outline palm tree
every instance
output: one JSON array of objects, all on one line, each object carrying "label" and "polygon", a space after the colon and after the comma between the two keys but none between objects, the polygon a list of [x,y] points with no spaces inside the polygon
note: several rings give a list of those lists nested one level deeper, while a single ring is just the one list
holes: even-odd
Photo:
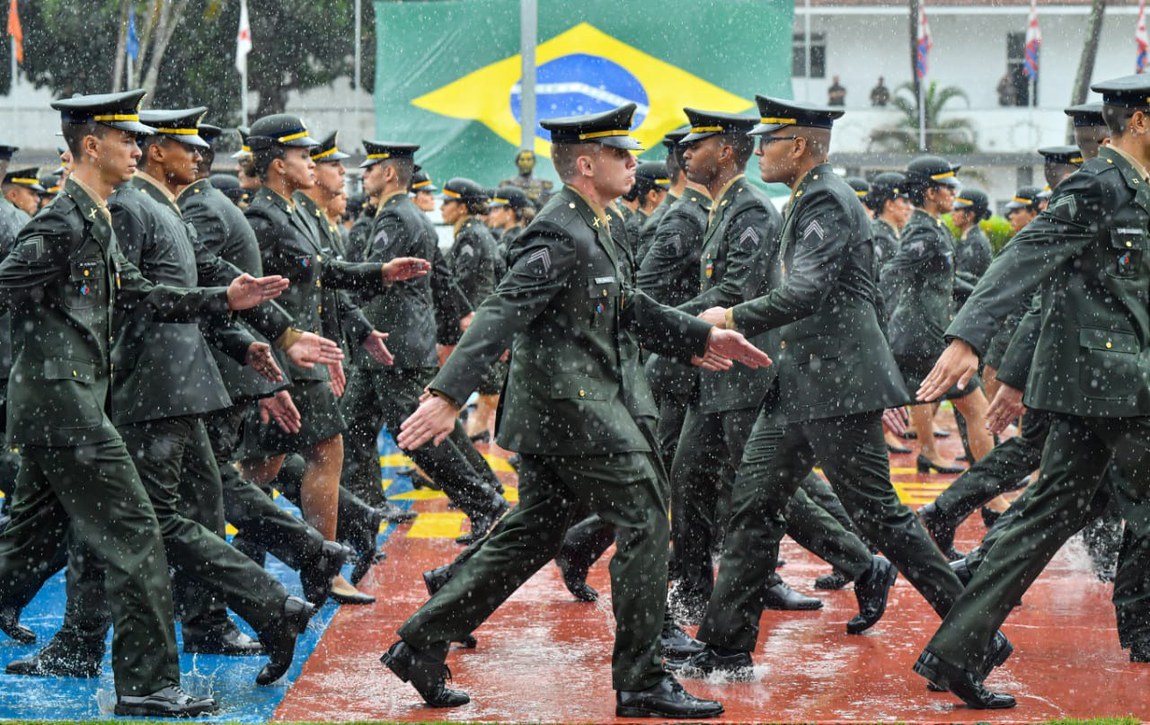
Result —
[{"label": "palm tree", "polygon": [[[966,118],[940,119],[946,105],[953,99],[961,99],[969,105],[968,97],[960,88],[952,86],[940,87],[932,80],[924,93],[926,151],[943,155],[971,153],[976,150],[975,134],[972,122]],[[919,152],[919,116],[914,84],[909,82],[899,85],[891,102],[903,115],[896,126],[875,129],[871,134],[871,147],[882,151]]]}]

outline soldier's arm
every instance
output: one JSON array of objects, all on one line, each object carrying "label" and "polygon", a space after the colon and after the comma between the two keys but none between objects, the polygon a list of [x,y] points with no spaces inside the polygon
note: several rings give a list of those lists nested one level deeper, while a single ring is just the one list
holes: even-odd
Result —
[{"label": "soldier's arm", "polygon": [[1019,390],[1025,389],[1041,329],[1041,313],[1040,296],[1036,294],[1015,331],[1000,364],[996,377],[1006,384]]},{"label": "soldier's arm", "polygon": [[713,307],[731,307],[748,299],[760,289],[767,272],[767,261],[768,251],[775,243],[778,229],[766,208],[750,208],[732,219],[726,230],[728,250],[727,267],[720,281],[693,299],[679,306],[680,309],[691,314],[696,314]]},{"label": "soldier's arm", "polygon": [[1110,211],[1107,198],[1097,177],[1091,174],[1077,173],[1059,185],[1049,207],[1019,232],[994,260],[972,294],[946,331],[947,339],[962,339],[982,355],[1002,322],[1017,308],[1019,301],[1034,293],[1045,280],[1060,266],[1090,245],[1099,232],[1099,224]]},{"label": "soldier's arm", "polygon": [[169,322],[183,322],[215,324],[220,325],[225,324],[229,313],[226,287],[199,287],[187,288],[153,284],[144,277],[136,266],[121,253],[115,237],[111,241],[110,253],[116,272],[118,291],[116,302],[128,315],[138,306],[146,304],[152,308],[156,319]]},{"label": "soldier's arm", "polygon": [[817,311],[839,276],[850,250],[846,247],[854,237],[853,214],[838,198],[830,194],[823,194],[814,201],[806,203],[796,210],[795,228],[797,232],[792,260],[782,285],[765,295],[732,307],[729,315],[737,329],[750,337],[809,316]]},{"label": "soldier's arm", "polygon": [[472,306],[458,285],[449,265],[436,244],[432,261],[431,288],[437,323],[437,343],[445,345],[453,345],[458,342],[460,334],[460,321],[472,311]]},{"label": "soldier's arm", "polygon": [[649,248],[640,265],[637,275],[638,288],[660,303],[666,303],[673,291],[675,283],[685,265],[691,264],[695,267],[693,271],[697,274],[697,260],[693,254],[701,244],[702,231],[684,214],[671,210],[664,215],[655,231]]},{"label": "soldier's arm", "polygon": [[69,226],[66,220],[54,216],[48,217],[41,216],[28,223],[17,236],[12,251],[0,263],[0,302],[8,306],[16,299],[26,295],[36,300],[40,295],[40,289],[62,276],[70,274],[69,257],[82,240],[82,228]]},{"label": "soldier's arm", "polygon": [[475,389],[491,363],[510,347],[515,334],[527,328],[566,284],[576,265],[574,246],[562,230],[547,224],[536,224],[516,243],[520,252],[499,285],[476,310],[474,319],[439,373],[429,385],[430,389],[444,395],[457,405],[461,405]]},{"label": "soldier's arm", "polygon": [[456,239],[453,249],[452,270],[459,288],[469,300],[481,301],[485,296],[480,289],[480,261],[481,251],[476,241],[470,238],[466,232]]},{"label": "soldier's arm", "polygon": [[336,302],[339,316],[347,333],[351,339],[361,344],[376,329],[346,291],[340,290],[336,295]]},{"label": "soldier's arm", "polygon": [[662,305],[641,291],[627,289],[621,324],[632,330],[637,336],[642,347],[659,354],[690,361],[694,357],[701,357],[705,352],[712,325],[678,309]]},{"label": "soldier's arm", "polygon": [[114,201],[108,206],[112,220],[112,226],[116,236],[116,240],[124,257],[138,268],[143,266],[143,260],[150,244],[154,225],[143,220],[129,206],[117,203]]}]

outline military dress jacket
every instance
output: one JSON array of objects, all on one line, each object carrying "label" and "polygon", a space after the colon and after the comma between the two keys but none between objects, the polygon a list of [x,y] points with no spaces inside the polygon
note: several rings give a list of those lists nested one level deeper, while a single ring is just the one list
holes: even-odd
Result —
[{"label": "military dress jacket", "polygon": [[[113,420],[117,425],[180,416],[201,414],[232,406],[208,343],[197,324],[162,322],[143,312],[117,316],[112,358],[115,367],[112,378]],[[199,275],[194,231],[182,218],[177,207],[156,185],[137,174],[132,180],[118,187],[108,200],[114,233],[123,254],[150,282],[183,287],[196,287]],[[245,335],[245,339],[236,345],[236,351],[245,350],[252,339]],[[237,274],[222,274],[219,281],[233,279]]]},{"label": "military dress jacket", "polygon": [[[264,274],[281,275],[289,279],[291,286],[278,298],[278,302],[294,319],[296,328],[331,338],[323,328],[323,288],[328,287],[355,291],[367,299],[386,290],[379,264],[351,263],[331,259],[323,253],[323,243],[307,215],[288,200],[264,186],[255,193],[245,215],[259,243]],[[289,365],[292,381],[309,380],[330,380],[326,366],[317,365],[310,369]],[[371,326],[357,309],[354,314],[362,318],[353,322],[358,330]]]},{"label": "military dress jacket", "polygon": [[577,191],[564,186],[532,222],[513,247],[511,268],[500,284],[475,313],[475,319],[429,387],[462,404],[485,376],[487,365],[511,347],[510,369],[497,420],[497,441],[503,447],[526,454],[567,455],[600,455],[628,451],[651,451],[651,443],[637,419],[654,417],[657,411],[640,367],[636,342],[661,354],[687,359],[704,353],[711,326],[693,317],[661,305],[623,280],[623,253],[611,239],[606,222]]},{"label": "military dress jacket", "polygon": [[[387,294],[379,296],[364,306],[363,311],[376,328],[389,332],[388,346],[394,357],[393,369],[425,369],[438,367],[436,343],[454,344],[459,340],[459,321],[473,310],[467,298],[459,288],[448,264],[439,248],[437,235],[425,215],[405,192],[398,192],[381,200],[366,259],[372,263],[383,264],[398,257],[410,256],[428,260],[432,266],[430,273],[422,277],[395,283]],[[358,361],[364,368],[384,368],[372,359]]]},{"label": "military dress jacket", "polygon": [[473,308],[478,306],[491,292],[499,280],[497,276],[497,255],[494,238],[483,222],[477,218],[470,216],[457,225],[453,244],[448,253],[447,257],[457,284]]},{"label": "military dress jacket", "polygon": [[[6,199],[0,198],[0,259],[10,253],[14,246],[19,232],[28,222],[31,218],[22,210],[18,208]],[[13,354],[11,332],[11,317],[5,309],[0,316],[0,383],[7,381],[11,370]]]},{"label": "military dress jacket", "polygon": [[635,254],[637,270],[641,268],[645,258],[655,240],[655,236],[661,220],[680,197],[668,192],[644,222],[639,232],[637,245]]},{"label": "military dress jacket", "polygon": [[[781,216],[767,197],[740,175],[729,184],[713,202],[697,269],[701,293],[678,308],[695,315],[714,306],[731,307],[766,293],[770,266],[778,249]],[[700,371],[696,405],[704,412],[719,412],[758,407],[769,389],[775,373],[771,366],[757,369],[736,366],[725,372]],[[769,350],[766,334],[750,339],[759,349]]]},{"label": "military dress jacket", "polygon": [[1150,239],[1150,184],[1119,153],[1103,146],[1099,154],[1056,188],[1048,208],[1016,235],[996,259],[946,333],[949,338],[963,339],[981,353],[1017,302],[1039,288],[1042,293],[1042,322],[1023,402],[1030,408],[1083,417],[1121,417],[1150,415]]},{"label": "military dress jacket", "polygon": [[751,337],[772,329],[777,343],[772,347],[779,393],[772,412],[789,423],[868,412],[905,404],[911,399],[876,317],[873,251],[869,221],[852,188],[825,163],[814,167],[798,184],[784,218],[779,250],[773,261],[768,294],[733,307],[728,315],[736,328]]},{"label": "military dress jacket", "polygon": [[981,277],[989,267],[993,256],[989,239],[977,223],[966,232],[964,237],[955,241],[955,277],[954,294],[956,309],[962,306]]},{"label": "military dress jacket", "polygon": [[6,304],[12,313],[15,356],[8,392],[7,428],[10,444],[70,447],[117,439],[118,435],[108,414],[112,371],[111,350],[115,332],[113,314],[129,316],[137,315],[170,322],[197,322],[220,325],[228,320],[226,288],[183,288],[152,284],[120,251],[106,208],[73,179],[67,180],[60,194],[21,231],[15,249],[0,264],[0,304]]},{"label": "military dress jacket", "polygon": [[[206,179],[202,179],[184,188],[176,200],[184,220],[195,229],[197,239],[207,250],[233,265],[238,269],[255,277],[263,276],[258,243],[241,209]],[[283,357],[279,357],[285,378],[283,382],[273,383],[213,344],[211,351],[229,395],[234,402],[265,397],[291,384]],[[272,343],[248,323],[241,323],[253,340]]]},{"label": "military dress jacket", "polygon": [[902,231],[898,253],[882,269],[883,286],[894,290],[894,297],[883,300],[890,309],[888,329],[891,349],[896,356],[911,358],[936,358],[946,346],[942,335],[953,316],[955,276],[953,237],[943,222],[916,208],[907,225]]},{"label": "military dress jacket", "polygon": [[371,243],[372,230],[374,226],[377,207],[365,202],[362,213],[355,219],[349,233],[346,248],[347,261],[354,262],[361,262],[366,260]]},{"label": "military dress jacket", "polygon": [[[699,262],[707,227],[711,201],[708,196],[694,189],[686,189],[663,214],[659,215],[660,221],[637,273],[637,287],[657,302],[670,306],[678,306],[691,300],[701,292]],[[698,369],[682,361],[658,355],[652,355],[644,366],[649,384],[655,391],[676,388],[693,393],[697,383]],[[653,213],[649,222],[657,217]]]}]

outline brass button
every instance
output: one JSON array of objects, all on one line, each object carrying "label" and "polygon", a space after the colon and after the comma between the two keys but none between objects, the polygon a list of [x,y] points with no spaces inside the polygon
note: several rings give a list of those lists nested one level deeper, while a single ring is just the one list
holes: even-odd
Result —
[{"label": "brass button", "polygon": [[787,346],[787,342],[784,340],[780,342],[780,349],[785,350]]},{"label": "brass button", "polygon": [[1130,240],[1126,241],[1126,247],[1128,247],[1128,248],[1133,246],[1133,244]]},{"label": "brass button", "polygon": [[584,397],[587,395],[586,394],[585,390],[581,389],[578,394],[579,394],[579,397]]},{"label": "brass button", "polygon": [[316,283],[315,282],[317,288],[322,288],[322,284],[321,280],[317,280]]},{"label": "brass button", "polygon": [[317,306],[317,313],[318,313],[322,314],[323,309],[322,305],[318,305],[320,306]]},{"label": "brass button", "polygon": [[83,275],[86,277],[90,276],[90,270],[86,269],[83,271]]},{"label": "brass button", "polygon": [[602,295],[603,297],[607,297],[609,293],[608,290],[604,289],[603,291],[602,289]]},{"label": "brass button", "polygon": [[1113,345],[1111,341],[1107,341],[1104,346],[1108,349],[1112,349]]},{"label": "brass button", "polygon": [[72,371],[72,376],[74,377],[78,377],[78,372],[75,370]]}]

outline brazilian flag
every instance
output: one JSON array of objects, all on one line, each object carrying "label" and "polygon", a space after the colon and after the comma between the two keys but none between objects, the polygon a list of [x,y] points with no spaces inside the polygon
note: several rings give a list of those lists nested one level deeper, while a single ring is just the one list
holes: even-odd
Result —
[{"label": "brazilian flag", "polygon": [[[717,111],[754,113],[755,93],[790,97],[793,0],[723,0],[701,4],[696,0],[584,0],[574,3],[545,0],[539,3],[536,85],[537,119],[597,112],[632,101],[638,105],[633,132],[653,159],[662,159],[661,136],[687,122],[681,109],[685,106]],[[377,51],[375,95],[377,139],[421,144],[417,159],[439,183],[451,176],[466,176],[489,186],[515,174],[514,157],[520,145],[521,58],[519,52],[519,0],[439,0],[419,2],[375,1]],[[535,175],[554,180],[548,132],[536,126],[535,149],[539,162]]]}]

